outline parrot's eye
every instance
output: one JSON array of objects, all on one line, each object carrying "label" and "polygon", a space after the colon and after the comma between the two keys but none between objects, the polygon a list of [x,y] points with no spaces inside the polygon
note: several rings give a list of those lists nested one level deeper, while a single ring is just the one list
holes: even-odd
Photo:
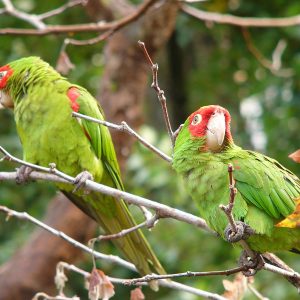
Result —
[{"label": "parrot's eye", "polygon": [[201,114],[196,114],[193,118],[191,125],[192,124],[193,125],[197,125],[202,121],[202,117]]},{"label": "parrot's eye", "polygon": [[6,76],[7,72],[8,71],[4,71],[0,72],[0,80]]}]

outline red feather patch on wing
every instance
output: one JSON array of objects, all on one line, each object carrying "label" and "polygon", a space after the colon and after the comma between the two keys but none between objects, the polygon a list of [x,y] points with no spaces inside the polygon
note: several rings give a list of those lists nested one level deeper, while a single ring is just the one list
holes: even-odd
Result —
[{"label": "red feather patch on wing", "polygon": [[6,85],[8,78],[12,75],[13,71],[13,69],[11,69],[9,65],[6,65],[0,68],[0,72],[4,72],[6,71],[5,75],[1,78],[0,79],[0,89],[3,89]]},{"label": "red feather patch on wing", "polygon": [[71,89],[70,87],[67,93],[67,95],[70,101],[72,110],[75,112],[78,112],[80,107],[80,105],[76,102],[77,98],[81,95],[80,94],[79,90],[75,87],[71,87]]}]

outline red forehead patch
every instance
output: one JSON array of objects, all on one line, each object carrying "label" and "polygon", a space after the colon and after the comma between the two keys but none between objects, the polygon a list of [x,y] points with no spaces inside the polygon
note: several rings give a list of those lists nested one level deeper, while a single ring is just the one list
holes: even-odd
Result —
[{"label": "red forehead patch", "polygon": [[10,68],[9,65],[6,65],[2,67],[1,66],[0,71],[3,75],[4,73],[3,77],[0,77],[0,89],[1,89],[5,88],[8,78],[12,75],[13,71],[14,70]]},{"label": "red forehead patch", "polygon": [[67,93],[67,95],[70,101],[71,107],[74,112],[78,112],[80,107],[80,106],[76,100],[80,95],[80,94],[79,90],[75,87],[70,87]]}]

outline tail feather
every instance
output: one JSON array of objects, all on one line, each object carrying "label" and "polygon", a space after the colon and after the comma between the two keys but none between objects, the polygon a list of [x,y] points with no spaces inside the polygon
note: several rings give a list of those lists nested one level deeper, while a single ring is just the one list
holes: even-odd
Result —
[{"label": "tail feather", "polygon": [[[64,194],[76,205],[99,224],[107,234],[115,234],[126,228],[130,228],[136,225],[131,214],[128,209],[126,204],[121,200],[117,200],[112,197],[92,192],[90,194],[81,196],[68,192],[63,191]],[[166,273],[164,269],[161,265],[143,234],[141,230],[136,230],[120,238],[112,240],[113,242],[122,252],[128,260],[134,264],[141,275],[145,275],[153,273],[164,274]],[[156,290],[157,288],[157,283],[152,282],[152,288]]]}]

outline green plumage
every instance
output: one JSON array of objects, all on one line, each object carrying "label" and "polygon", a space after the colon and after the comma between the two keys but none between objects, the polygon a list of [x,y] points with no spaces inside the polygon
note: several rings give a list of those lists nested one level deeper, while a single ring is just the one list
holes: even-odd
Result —
[{"label": "green plumage", "polygon": [[[85,170],[91,173],[95,181],[118,189],[123,190],[120,172],[110,134],[107,128],[101,125],[71,117],[72,106],[81,113],[103,120],[103,111],[86,89],[70,83],[46,63],[36,57],[29,57],[12,62],[8,65],[13,71],[12,75],[8,78],[7,83],[3,90],[11,97],[14,103],[14,111],[17,128],[24,150],[24,159],[29,162],[43,166],[47,166],[54,162],[58,170],[74,176]],[[93,192],[86,195],[81,191],[72,194],[73,187],[65,184],[57,184],[62,191],[81,209],[100,224],[108,234],[116,233],[126,228],[133,227],[135,223],[125,203],[117,200],[112,197]],[[113,241],[119,247],[128,260],[135,264],[139,272],[143,275],[151,273],[164,273],[163,269],[140,230],[129,234],[122,238]],[[75,89],[75,96],[72,102],[68,94],[71,88]]]},{"label": "green plumage", "polygon": [[188,191],[199,207],[201,216],[205,219],[210,227],[224,237],[224,230],[228,223],[227,217],[219,207],[220,204],[228,205],[229,197],[228,163],[233,164],[235,170],[233,174],[238,192],[236,196],[233,213],[235,220],[243,221],[252,227],[256,233],[248,239],[249,244],[253,250],[260,252],[283,250],[300,250],[300,229],[283,228],[275,227],[277,223],[293,212],[295,208],[295,198],[300,196],[300,182],[299,178],[275,160],[256,152],[244,150],[233,143],[232,139],[225,138],[224,143],[219,151],[209,151],[206,146],[206,135],[195,137],[190,133],[190,119],[187,119],[176,140],[173,159],[173,166],[176,171],[183,176]]}]

